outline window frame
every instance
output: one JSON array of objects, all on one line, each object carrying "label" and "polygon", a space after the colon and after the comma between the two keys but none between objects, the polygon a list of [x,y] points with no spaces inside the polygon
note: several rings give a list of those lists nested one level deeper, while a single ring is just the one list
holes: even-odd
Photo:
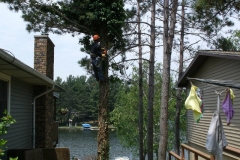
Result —
[{"label": "window frame", "polygon": [[0,73],[0,79],[7,82],[7,111],[9,115],[10,113],[10,106],[11,92],[11,76],[8,75],[1,72]]}]

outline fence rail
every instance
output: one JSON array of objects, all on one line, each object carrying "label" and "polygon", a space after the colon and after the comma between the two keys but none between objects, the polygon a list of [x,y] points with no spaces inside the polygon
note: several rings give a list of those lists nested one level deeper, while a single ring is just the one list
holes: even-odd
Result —
[{"label": "fence rail", "polygon": [[238,157],[240,157],[240,149],[235,148],[230,146],[226,146],[224,149],[225,152],[232,154]]},{"label": "fence rail", "polygon": [[[194,160],[198,160],[198,158],[199,156],[207,160],[215,160],[215,157],[212,155],[207,154],[201,151],[191,147],[185,144],[182,144],[181,147],[182,148],[181,151],[181,156],[178,155],[172,151],[169,152],[169,160],[173,157],[178,160],[184,160],[185,155],[184,151],[185,149],[193,153],[194,155]],[[224,149],[225,152],[229,153],[238,157],[240,157],[240,149],[235,148],[230,146],[226,146]]]},{"label": "fence rail", "polygon": [[185,144],[182,144],[181,147],[182,147],[181,152],[181,156],[180,156],[175,153],[171,151],[169,153],[169,160],[171,160],[172,157],[174,157],[178,160],[185,160],[185,153],[184,151],[185,149],[193,153],[194,153],[194,160],[198,160],[198,158],[199,156],[207,160],[215,160],[214,156],[210,155],[207,154],[203,152],[193,148]]},{"label": "fence rail", "polygon": [[169,154],[169,160],[171,160],[171,156],[175,157],[177,160],[182,160],[182,158],[178,155],[172,151],[170,151]]}]

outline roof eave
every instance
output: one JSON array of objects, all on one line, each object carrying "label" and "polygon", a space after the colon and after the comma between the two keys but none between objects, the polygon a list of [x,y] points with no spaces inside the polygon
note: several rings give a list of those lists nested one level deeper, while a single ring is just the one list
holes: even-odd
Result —
[{"label": "roof eave", "polygon": [[[194,77],[195,74],[200,68],[207,59],[209,57],[227,58],[229,59],[240,60],[240,57],[239,52],[233,52],[217,51],[199,50],[196,55],[188,67],[179,80],[177,84],[177,87],[186,87],[186,86],[188,83],[187,77]],[[234,54],[234,53],[238,53],[239,54]],[[216,54],[217,53],[219,54]]]},{"label": "roof eave", "polygon": [[52,80],[46,76],[42,74],[36,70],[30,67],[23,63],[19,60],[16,58],[12,56],[6,52],[4,50],[0,49],[0,58],[7,62],[16,67],[20,70],[22,70],[35,77],[42,80],[45,84],[45,85],[50,86],[56,85],[55,86],[56,90],[60,91],[64,91],[64,89],[58,85]]}]

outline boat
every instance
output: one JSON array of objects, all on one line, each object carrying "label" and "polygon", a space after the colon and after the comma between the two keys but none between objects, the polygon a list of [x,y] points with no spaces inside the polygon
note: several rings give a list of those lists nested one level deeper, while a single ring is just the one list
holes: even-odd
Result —
[{"label": "boat", "polygon": [[83,129],[86,130],[90,130],[91,129],[91,125],[86,123],[84,124],[82,124]]}]

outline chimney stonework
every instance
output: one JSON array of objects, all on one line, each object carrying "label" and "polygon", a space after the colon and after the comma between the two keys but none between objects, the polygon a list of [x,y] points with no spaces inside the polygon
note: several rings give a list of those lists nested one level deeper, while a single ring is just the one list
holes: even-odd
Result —
[{"label": "chimney stonework", "polygon": [[[54,103],[53,92],[51,92],[47,94],[42,96],[37,99],[36,100],[36,126],[35,131],[36,135],[35,136],[35,148],[53,148],[53,133],[54,111]],[[47,35],[40,35],[38,36],[34,36],[35,40],[34,45],[34,69],[48,77],[53,80],[54,70],[54,45],[53,43]],[[52,88],[42,85],[37,85],[35,86],[34,87],[34,96],[36,96]]]},{"label": "chimney stonework", "polygon": [[45,75],[51,79],[53,80],[54,72],[54,49],[55,45],[53,43],[47,35],[41,35],[39,36],[33,36],[35,37],[34,48],[34,69]]}]

